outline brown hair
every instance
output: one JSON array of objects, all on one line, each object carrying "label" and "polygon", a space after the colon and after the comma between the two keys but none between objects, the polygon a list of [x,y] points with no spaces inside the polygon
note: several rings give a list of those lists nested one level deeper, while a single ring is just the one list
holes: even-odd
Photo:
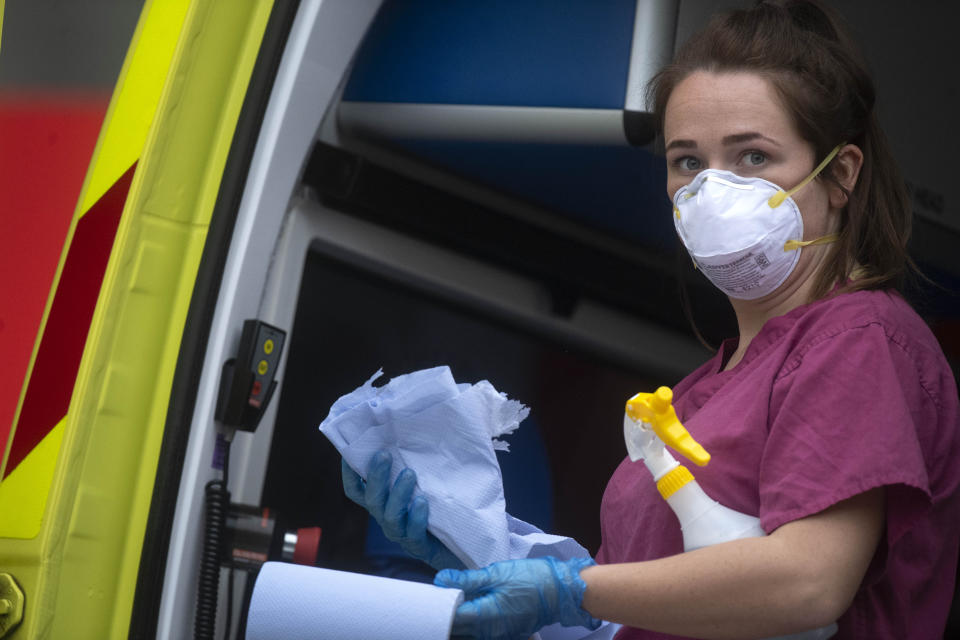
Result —
[{"label": "brown hair", "polygon": [[[823,297],[838,281],[844,290],[901,288],[907,267],[914,267],[906,251],[911,228],[911,211],[907,190],[874,112],[875,88],[862,57],[832,10],[813,0],[760,0],[753,8],[716,15],[705,30],[694,36],[679,51],[674,60],[654,77],[647,89],[661,132],[667,102],[674,88],[693,71],[752,71],[767,77],[792,116],[800,136],[812,144],[817,158],[824,158],[838,143],[856,144],[864,154],[863,166],[852,192],[844,190],[848,201],[842,213],[839,237],[824,268],[817,276],[813,297]],[[820,175],[839,186],[830,166]],[[844,285],[856,269],[856,279]]]}]

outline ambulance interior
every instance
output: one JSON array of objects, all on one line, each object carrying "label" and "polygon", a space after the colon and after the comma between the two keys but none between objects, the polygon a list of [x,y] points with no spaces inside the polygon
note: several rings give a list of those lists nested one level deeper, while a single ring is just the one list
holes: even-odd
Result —
[{"label": "ambulance interior", "polygon": [[[664,191],[664,165],[634,89],[673,51],[675,36],[694,30],[708,10],[694,3],[622,0],[596,12],[592,3],[566,3],[564,12],[491,3],[518,13],[515,24],[479,8],[438,9],[427,17],[405,2],[304,3],[293,18],[228,247],[205,350],[197,356],[193,409],[179,449],[183,470],[167,512],[167,531],[149,533],[162,552],[141,562],[157,576],[155,619],[142,618],[158,637],[187,637],[191,632],[204,534],[204,484],[219,477],[216,408],[224,362],[236,355],[244,320],[256,318],[285,332],[274,395],[254,431],[235,431],[230,452],[230,501],[270,515],[269,539],[262,546],[271,560],[284,559],[283,534],[320,528],[307,562],[316,566],[429,581],[430,568],[400,556],[363,511],[342,494],[339,454],[317,429],[333,402],[383,369],[385,378],[447,364],[459,383],[485,380],[531,408],[530,416],[508,440],[511,452],[499,454],[509,512],[548,531],[573,537],[594,554],[600,545],[598,515],[604,484],[625,453],[621,425],[624,401],[635,393],[674,383],[710,356],[691,331],[679,297],[683,281],[697,325],[712,344],[736,331],[729,307],[678,251]],[[222,569],[216,619],[242,631],[257,561],[248,570]],[[538,25],[536,41],[515,25]],[[955,265],[936,264],[937,271],[956,277]],[[138,612],[147,592],[138,588]]]}]

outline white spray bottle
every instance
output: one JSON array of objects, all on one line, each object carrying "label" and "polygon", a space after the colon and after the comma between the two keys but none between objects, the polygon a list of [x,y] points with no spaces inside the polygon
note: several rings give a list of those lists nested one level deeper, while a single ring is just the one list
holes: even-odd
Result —
[{"label": "white spray bottle", "polygon": [[[698,484],[689,470],[678,462],[666,448],[667,444],[699,466],[706,466],[711,456],[688,432],[678,418],[672,405],[673,393],[669,387],[659,387],[655,393],[639,393],[628,400],[624,417],[624,436],[629,457],[634,462],[642,459],[653,477],[659,491],[679,519],[682,532],[685,551],[742,538],[767,535],[760,525],[759,518],[725,507],[709,497]],[[834,635],[838,625],[832,623],[826,627],[782,637],[783,640],[823,640]]]}]

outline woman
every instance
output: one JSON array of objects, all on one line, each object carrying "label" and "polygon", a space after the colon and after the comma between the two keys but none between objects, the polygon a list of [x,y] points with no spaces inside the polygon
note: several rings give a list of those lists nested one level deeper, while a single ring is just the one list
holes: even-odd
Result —
[{"label": "woman", "polygon": [[[625,624],[617,638],[649,638],[667,634],[705,638],[772,637],[838,623],[837,638],[941,638],[951,599],[958,546],[960,415],[954,378],[931,332],[896,292],[908,265],[909,203],[873,111],[874,90],[862,63],[831,13],[813,1],[785,1],[719,16],[656,77],[650,90],[662,128],[677,230],[698,268],[728,295],[738,320],[739,338],[727,341],[714,358],[674,387],[676,410],[690,432],[714,455],[712,464],[696,471],[699,484],[722,505],[758,516],[767,534],[683,553],[679,526],[643,466],[624,461],[610,480],[601,509],[603,543],[594,566],[592,561],[517,560],[474,571],[442,571],[436,584],[464,589],[468,600],[457,612],[453,632],[472,636],[522,638],[552,622],[595,627],[597,618]],[[344,475],[348,493],[372,510],[393,534],[439,567],[453,564],[424,530],[427,515],[418,501],[406,512],[413,485],[409,473],[391,490]]]}]

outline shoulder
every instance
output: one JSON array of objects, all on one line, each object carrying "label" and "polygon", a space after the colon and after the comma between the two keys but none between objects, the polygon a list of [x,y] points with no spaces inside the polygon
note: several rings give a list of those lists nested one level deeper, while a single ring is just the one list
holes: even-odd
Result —
[{"label": "shoulder", "polygon": [[873,381],[879,383],[882,378],[876,368],[884,366],[894,369],[901,384],[916,383],[936,406],[940,407],[945,395],[956,394],[952,372],[932,331],[906,300],[896,292],[871,290],[844,293],[814,302],[802,310],[789,332],[789,356],[785,359],[777,378],[789,377],[801,370],[817,370],[821,365],[834,366],[844,362],[853,367],[841,367],[851,371],[857,370],[859,382]]},{"label": "shoulder", "polygon": [[798,324],[806,331],[821,333],[839,332],[871,325],[882,327],[888,333],[903,333],[921,341],[933,338],[922,319],[903,298],[900,294],[893,291],[870,290],[837,294],[814,302],[800,309]]},{"label": "shoulder", "polygon": [[789,329],[793,357],[787,368],[800,362],[806,353],[822,344],[830,345],[834,338],[848,334],[857,336],[872,335],[915,355],[925,354],[935,356],[941,353],[938,343],[926,323],[897,292],[872,290],[843,293],[817,301],[797,310],[796,319]]}]

